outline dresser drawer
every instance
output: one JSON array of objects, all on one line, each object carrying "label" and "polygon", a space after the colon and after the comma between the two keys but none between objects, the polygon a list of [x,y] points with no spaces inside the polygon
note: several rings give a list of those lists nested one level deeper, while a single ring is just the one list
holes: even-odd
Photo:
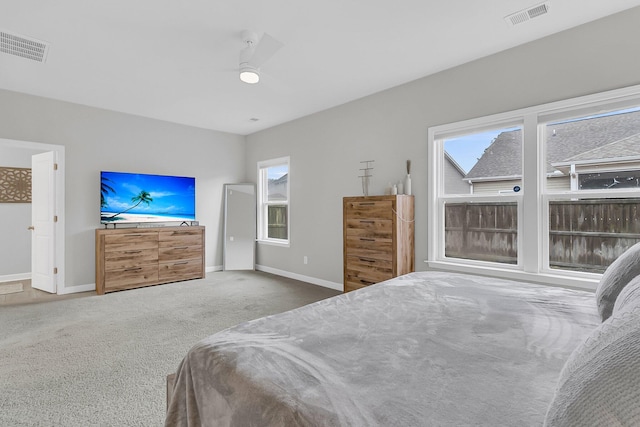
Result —
[{"label": "dresser drawer", "polygon": [[393,276],[391,270],[385,269],[367,268],[360,269],[356,266],[348,266],[345,272],[345,282],[361,286],[366,286],[384,281],[392,278]]},{"label": "dresser drawer", "polygon": [[201,259],[193,259],[189,260],[168,262],[161,262],[159,266],[159,277],[161,281],[188,280],[186,279],[203,278],[203,265]]},{"label": "dresser drawer", "polygon": [[106,271],[105,274],[105,291],[127,289],[140,286],[155,284],[158,282],[158,271],[157,264],[146,266],[140,266],[118,270]]},{"label": "dresser drawer", "polygon": [[175,231],[163,231],[159,232],[159,247],[186,246],[203,246],[202,232],[197,229],[187,229]]},{"label": "dresser drawer", "polygon": [[181,260],[198,259],[202,258],[202,246],[188,246],[186,245],[184,246],[160,247],[159,252],[159,261],[162,262],[176,261]]},{"label": "dresser drawer", "polygon": [[347,219],[345,222],[345,231],[347,236],[376,237],[388,238],[391,239],[393,234],[393,224],[392,220],[354,219]]},{"label": "dresser drawer", "polygon": [[390,255],[388,255],[385,253],[374,253],[373,256],[354,256],[347,254],[346,260],[347,264],[347,268],[372,268],[385,269],[391,272],[393,269],[393,263]]},{"label": "dresser drawer", "polygon": [[393,249],[393,242],[391,238],[366,237],[358,236],[353,236],[347,235],[345,238],[346,243],[345,247],[349,250],[350,249],[359,249],[374,250],[380,252],[387,252],[392,253]]},{"label": "dresser drawer", "polygon": [[383,200],[371,201],[364,200],[360,201],[349,201],[345,202],[346,219],[364,219],[368,220],[375,219],[382,219],[391,220],[393,217],[393,203],[389,200]]},{"label": "dresser drawer", "polygon": [[116,234],[104,236],[104,249],[106,252],[111,251],[120,251],[132,249],[138,250],[145,249],[152,249],[158,247],[158,233],[128,233],[126,234]]},{"label": "dresser drawer", "polygon": [[[158,262],[158,252],[156,248],[152,248],[150,249],[129,249],[118,251],[109,251],[105,252],[104,261],[105,271],[124,269],[146,264],[153,264]],[[134,245],[127,245],[130,248]]]}]

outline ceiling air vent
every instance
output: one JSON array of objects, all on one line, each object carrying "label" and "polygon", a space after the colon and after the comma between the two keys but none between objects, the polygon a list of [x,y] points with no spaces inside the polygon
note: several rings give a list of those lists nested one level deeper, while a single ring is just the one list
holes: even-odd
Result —
[{"label": "ceiling air vent", "polygon": [[45,62],[48,51],[48,44],[45,42],[31,38],[29,38],[5,31],[0,30],[0,52],[40,62]]},{"label": "ceiling air vent", "polygon": [[546,14],[549,12],[549,1],[541,4],[526,9],[507,16],[503,19],[511,26],[517,25]]}]

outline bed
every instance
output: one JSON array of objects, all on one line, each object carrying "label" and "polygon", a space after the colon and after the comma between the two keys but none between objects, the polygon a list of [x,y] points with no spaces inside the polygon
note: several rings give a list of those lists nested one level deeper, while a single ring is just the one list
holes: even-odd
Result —
[{"label": "bed", "polygon": [[432,271],[413,273],[283,313],[244,323],[215,334],[196,344],[183,359],[177,371],[166,418],[166,426],[311,426],[542,425],[557,387],[559,376],[569,356],[601,322],[593,293],[471,275]]}]

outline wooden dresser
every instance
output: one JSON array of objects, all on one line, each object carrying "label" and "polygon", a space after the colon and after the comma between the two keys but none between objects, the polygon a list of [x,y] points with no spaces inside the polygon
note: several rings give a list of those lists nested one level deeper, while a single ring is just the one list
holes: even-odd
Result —
[{"label": "wooden dresser", "polygon": [[179,227],[130,228],[118,229],[95,229],[96,257],[96,291],[99,295],[110,292],[190,279],[205,277],[204,264],[204,226],[199,226]]},{"label": "wooden dresser", "polygon": [[344,293],[414,271],[414,197],[409,195],[394,195],[388,196],[348,197],[343,198]]}]

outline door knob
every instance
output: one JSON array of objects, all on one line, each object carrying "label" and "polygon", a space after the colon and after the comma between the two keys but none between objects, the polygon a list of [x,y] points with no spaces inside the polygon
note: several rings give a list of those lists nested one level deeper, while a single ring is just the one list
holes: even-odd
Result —
[{"label": "door knob", "polygon": [[29,225],[28,230],[33,230],[36,228],[34,226],[30,226]]}]

